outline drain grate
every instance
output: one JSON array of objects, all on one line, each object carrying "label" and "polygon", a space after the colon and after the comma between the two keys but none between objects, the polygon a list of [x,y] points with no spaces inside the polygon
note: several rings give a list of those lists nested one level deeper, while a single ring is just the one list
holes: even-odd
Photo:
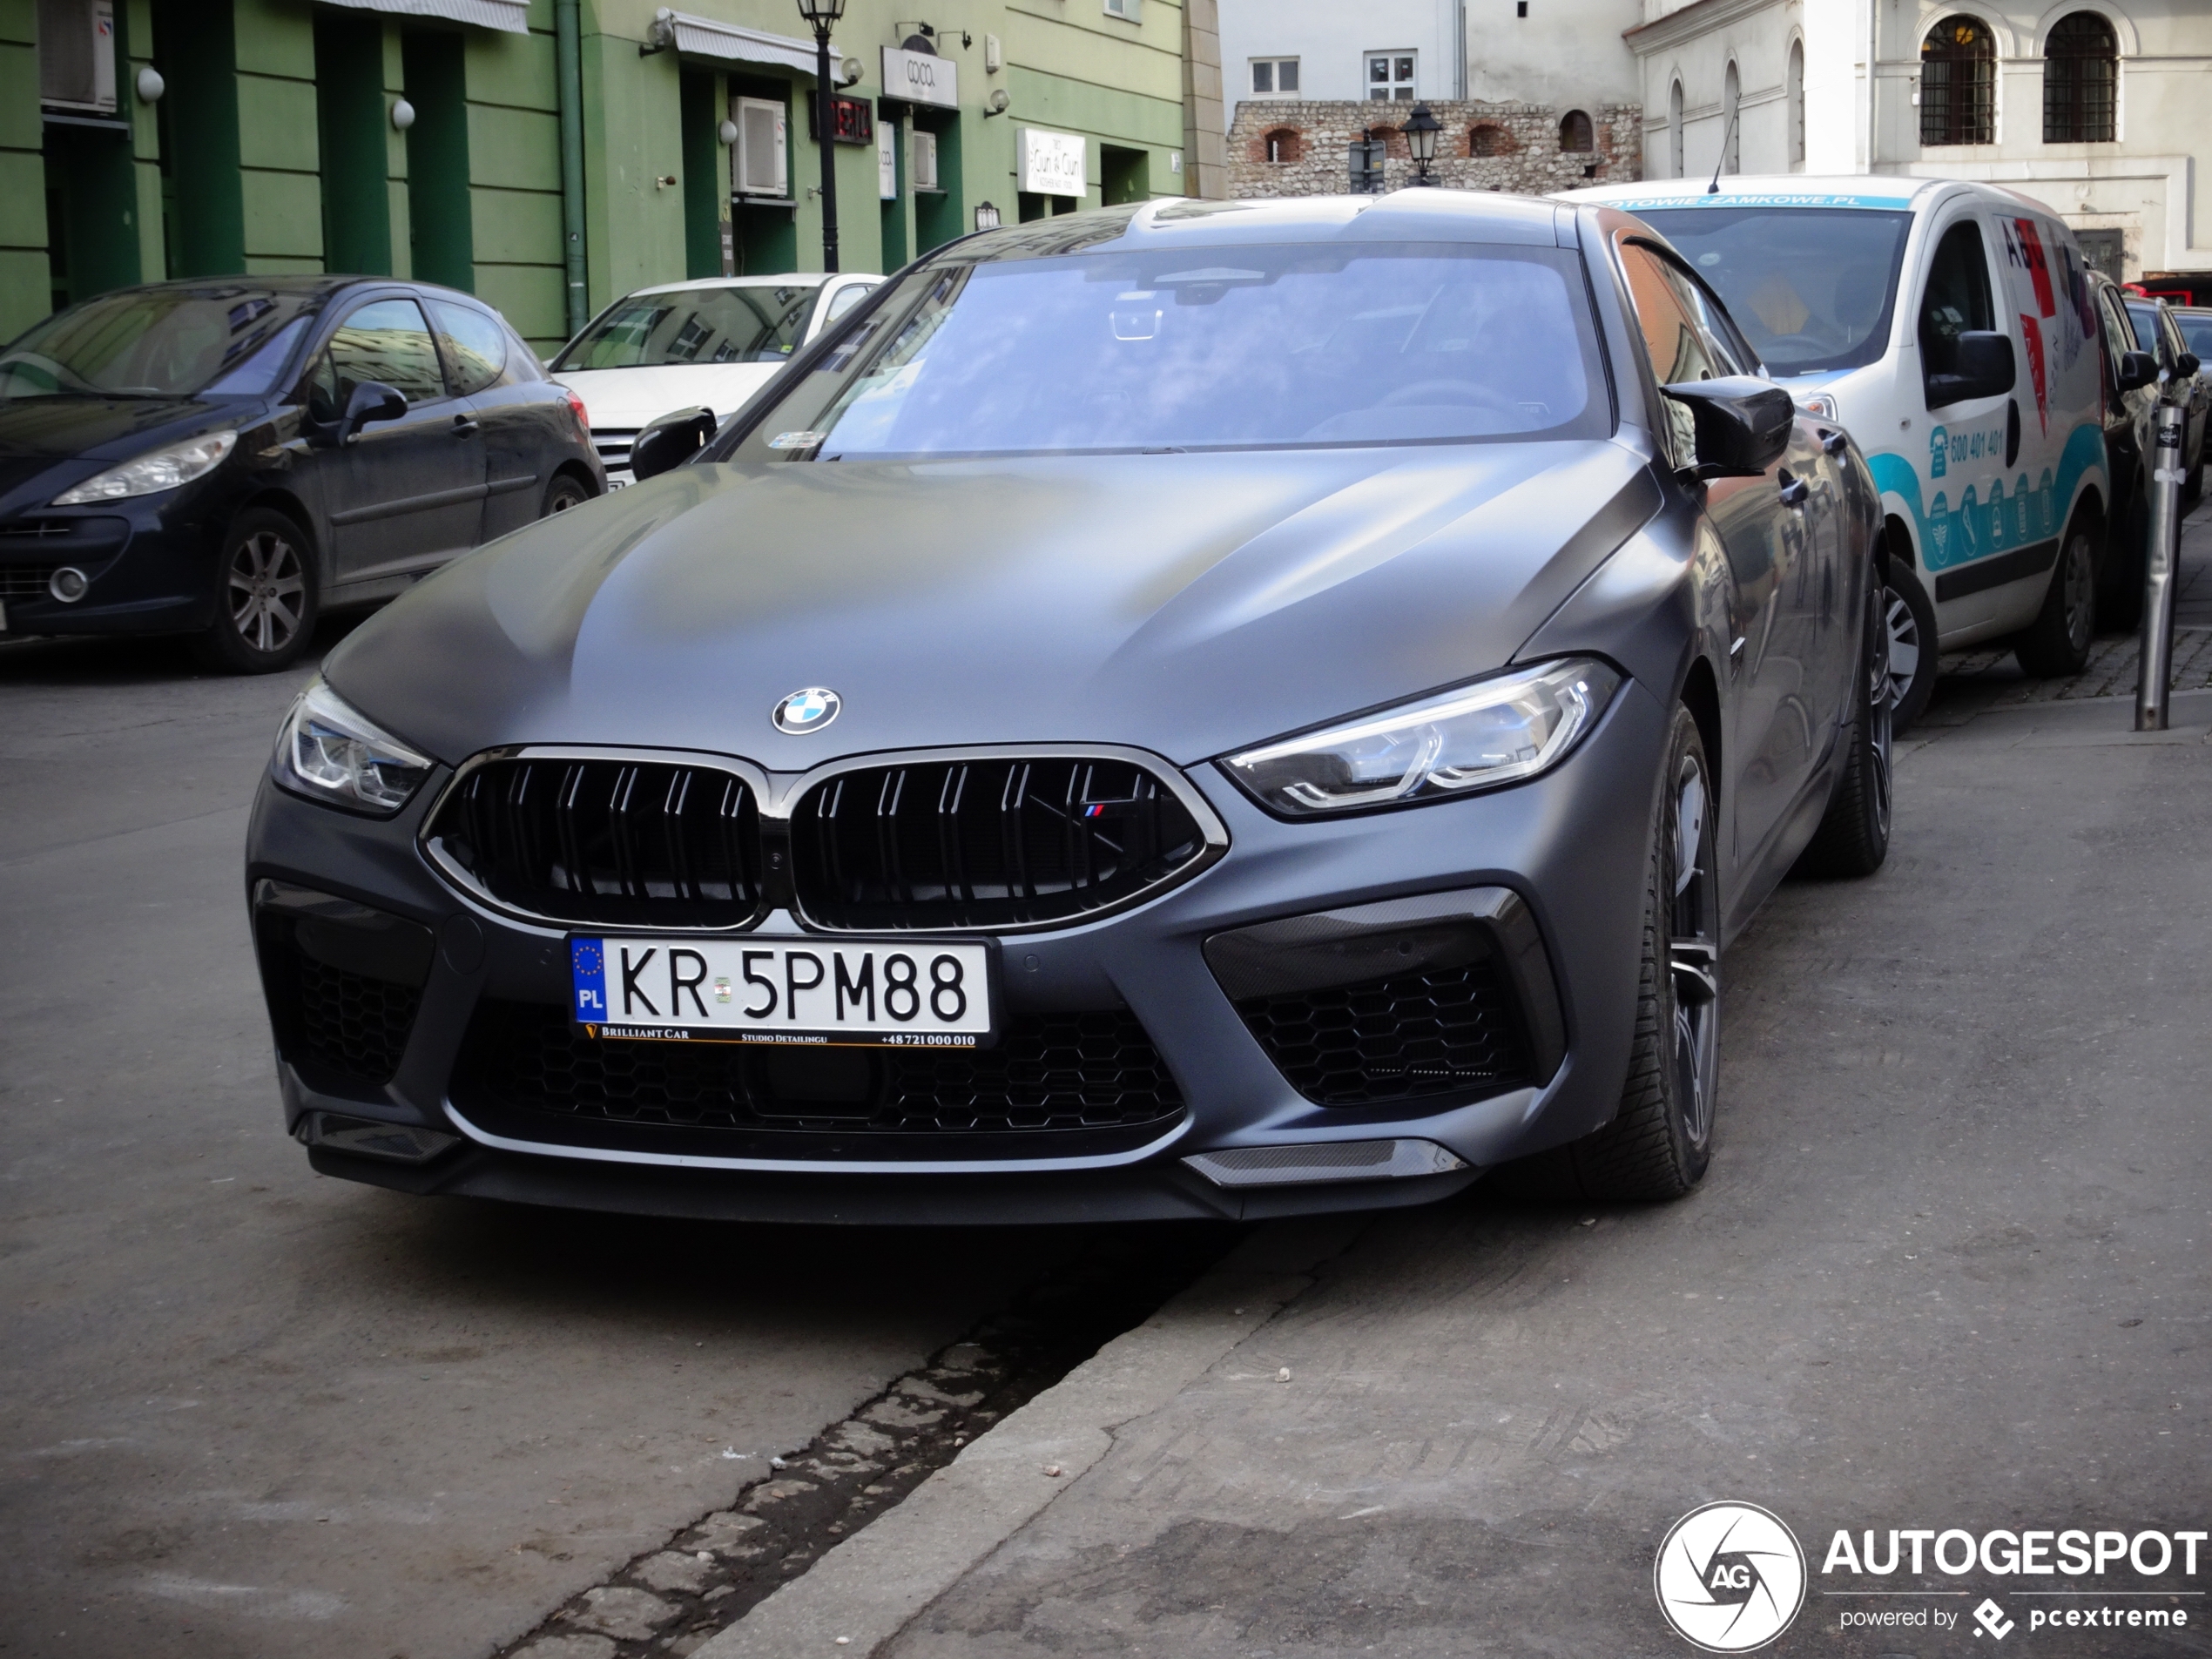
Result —
[{"label": "drain grate", "polygon": [[1104,1237],[1024,1291],[1010,1305],[907,1373],[800,1449],[777,1459],[725,1508],[710,1513],[603,1582],[572,1597],[527,1635],[501,1651],[500,1659],[682,1659],[901,1500],[974,1440],[1157,1308],[1221,1258],[1244,1230],[1193,1223]]}]

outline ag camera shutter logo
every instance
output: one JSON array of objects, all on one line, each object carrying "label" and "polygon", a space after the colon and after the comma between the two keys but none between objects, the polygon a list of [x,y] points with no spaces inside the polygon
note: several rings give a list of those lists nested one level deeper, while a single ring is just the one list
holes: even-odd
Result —
[{"label": "ag camera shutter logo", "polygon": [[1745,1653],[1770,1644],[1785,1631],[1804,1604],[1808,1569],[1803,1550],[1787,1526],[1770,1512],[1753,1505],[1723,1501],[1703,1506],[1677,1521],[1662,1541],[1655,1565],[1655,1592],[1662,1615],[1676,1634],[1703,1651],[1725,1654]]}]

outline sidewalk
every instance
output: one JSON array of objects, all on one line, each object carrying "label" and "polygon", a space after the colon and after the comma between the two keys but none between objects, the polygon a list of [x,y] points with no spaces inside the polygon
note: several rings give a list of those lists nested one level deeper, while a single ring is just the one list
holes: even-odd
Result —
[{"label": "sidewalk", "polygon": [[[1815,1595],[1771,1653],[1881,1656],[1976,1651],[1966,1637],[1840,1629],[1817,1568],[1835,1528],[2150,1527],[2200,1525],[2212,1381],[2203,1196],[2212,1168],[2202,966],[2212,887],[2202,805],[2212,783],[2212,692],[2177,694],[2171,733],[2133,737],[2125,701],[2024,701],[1918,732],[1899,759],[1893,855],[1872,881],[1787,884],[1728,957],[1723,1098],[1713,1173],[1690,1200],[1656,1209],[1519,1209],[1478,1186],[1456,1202],[1335,1231],[1282,1226],[981,1440],[907,1501],[699,1650],[700,1659],[880,1653],[900,1659],[1014,1659],[1014,1656],[1671,1655],[1689,1652],[1660,1622],[1650,1589],[1654,1547],[1672,1521],[1703,1501],[1732,1497],[1776,1510],[1813,1557]],[[2138,1654],[2118,1635],[2068,1631],[2067,1654]],[[2212,1650],[2194,1628],[2158,1645]]]}]

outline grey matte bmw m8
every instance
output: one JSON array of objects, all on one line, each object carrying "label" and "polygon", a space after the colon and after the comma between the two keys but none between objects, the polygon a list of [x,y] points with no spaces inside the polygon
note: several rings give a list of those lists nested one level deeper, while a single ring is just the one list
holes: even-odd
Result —
[{"label": "grey matte bmw m8", "polygon": [[1380,198],[1143,204],[963,238],[909,266],[725,422],[680,410],[639,435],[636,487],[489,543],[421,584],[347,638],[289,713],[252,818],[245,874],[287,1124],[318,1170],[409,1191],[707,1217],[884,1222],[1245,1217],[1424,1203],[1519,1159],[1590,1197],[1659,1201],[1687,1191],[1711,1157],[1725,948],[1787,871],[1870,874],[1890,836],[1890,728],[1877,492],[1847,433],[1799,413],[1693,271],[1636,219],[1604,208],[1418,188]]}]

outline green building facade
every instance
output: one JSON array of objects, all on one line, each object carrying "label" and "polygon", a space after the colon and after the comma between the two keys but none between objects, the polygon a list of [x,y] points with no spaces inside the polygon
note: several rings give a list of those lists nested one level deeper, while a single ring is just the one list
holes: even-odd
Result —
[{"label": "green building facade", "polygon": [[[208,274],[320,270],[417,277],[468,289],[498,307],[541,350],[550,351],[592,312],[637,286],[723,273],[821,269],[824,257],[812,38],[791,0],[691,0],[692,11],[625,0],[0,0],[0,341],[65,304],[134,283]],[[1002,222],[1160,195],[1217,194],[1184,160],[1193,80],[1190,43],[1211,50],[1210,0],[1198,33],[1179,0],[852,0],[834,34],[834,155],[841,269],[887,271],[997,216]]]}]

